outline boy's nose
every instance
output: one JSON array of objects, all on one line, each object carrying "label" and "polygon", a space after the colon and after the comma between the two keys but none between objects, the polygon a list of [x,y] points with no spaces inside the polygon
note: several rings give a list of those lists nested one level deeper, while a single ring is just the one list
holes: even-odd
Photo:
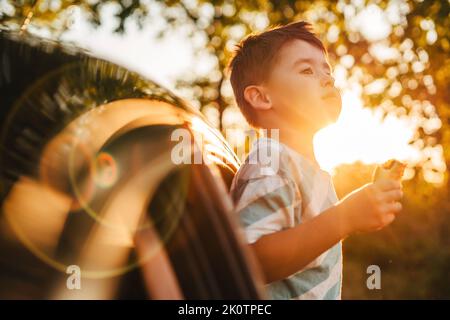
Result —
[{"label": "boy's nose", "polygon": [[323,87],[330,86],[330,87],[334,86],[334,84],[335,78],[330,75],[326,74],[322,76],[321,81],[321,86]]}]

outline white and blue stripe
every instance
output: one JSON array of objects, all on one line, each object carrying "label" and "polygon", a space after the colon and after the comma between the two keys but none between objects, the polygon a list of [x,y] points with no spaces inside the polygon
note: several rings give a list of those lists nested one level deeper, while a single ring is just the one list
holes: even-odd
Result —
[{"label": "white and blue stripe", "polygon": [[[289,147],[272,139],[260,138],[255,143],[249,155],[235,176],[231,188],[231,193],[248,243],[253,243],[263,236],[275,232],[292,227],[316,216],[338,201],[331,177],[327,172],[316,167],[307,159]],[[341,299],[342,271],[342,243],[340,242],[318,257],[304,268],[296,273],[285,279],[271,283],[266,286],[270,298],[275,299]],[[258,162],[248,161],[257,154],[259,148],[270,148],[280,154],[275,174],[266,174]]]}]

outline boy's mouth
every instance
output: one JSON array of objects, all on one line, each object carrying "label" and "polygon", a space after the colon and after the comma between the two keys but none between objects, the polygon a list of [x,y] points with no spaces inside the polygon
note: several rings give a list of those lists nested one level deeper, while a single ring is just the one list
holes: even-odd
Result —
[{"label": "boy's mouth", "polygon": [[330,91],[324,95],[323,94],[322,99],[335,98],[337,98],[338,94],[336,90],[331,90],[333,91]]}]

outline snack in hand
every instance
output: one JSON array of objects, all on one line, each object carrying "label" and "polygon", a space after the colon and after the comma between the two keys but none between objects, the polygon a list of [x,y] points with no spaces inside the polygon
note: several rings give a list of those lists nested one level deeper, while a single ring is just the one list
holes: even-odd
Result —
[{"label": "snack in hand", "polygon": [[375,170],[373,176],[373,181],[376,181],[382,179],[391,179],[395,180],[400,181],[403,175],[406,164],[394,159],[390,159],[381,165],[382,166],[378,165]]}]

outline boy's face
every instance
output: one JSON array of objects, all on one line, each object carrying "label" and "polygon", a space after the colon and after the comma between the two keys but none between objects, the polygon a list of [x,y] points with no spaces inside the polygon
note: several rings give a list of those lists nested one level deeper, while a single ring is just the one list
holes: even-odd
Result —
[{"label": "boy's face", "polygon": [[341,97],[339,92],[334,86],[334,80],[331,75],[331,68],[324,53],[318,48],[302,40],[293,40],[282,47],[276,59],[266,84],[266,89],[271,101],[273,110],[281,121],[295,128],[307,126],[314,130],[318,130],[336,121],[341,111]]}]

